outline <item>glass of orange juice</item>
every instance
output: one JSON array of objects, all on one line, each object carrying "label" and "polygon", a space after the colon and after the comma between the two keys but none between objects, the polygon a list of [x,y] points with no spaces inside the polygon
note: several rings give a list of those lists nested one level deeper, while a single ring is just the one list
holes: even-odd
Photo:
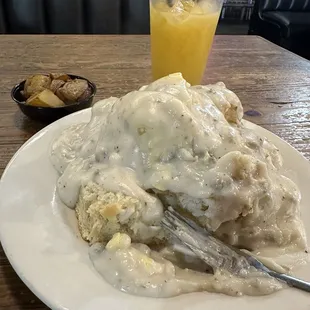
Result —
[{"label": "glass of orange juice", "polygon": [[222,0],[150,0],[151,38],[152,68],[153,78],[157,79],[166,75],[177,72],[181,72],[187,81],[192,84],[200,84],[203,75],[217,25],[222,6]]}]

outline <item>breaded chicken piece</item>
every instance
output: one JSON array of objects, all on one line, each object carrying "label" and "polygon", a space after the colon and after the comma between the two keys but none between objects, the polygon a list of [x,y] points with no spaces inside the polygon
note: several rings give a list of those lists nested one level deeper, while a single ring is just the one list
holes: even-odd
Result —
[{"label": "breaded chicken piece", "polygon": [[115,193],[107,191],[95,183],[90,183],[81,187],[78,202],[75,208],[80,232],[84,240],[88,241],[92,244],[98,242],[106,242],[110,240],[116,232],[122,232],[128,234],[135,242],[152,243],[159,243],[163,238],[163,233],[159,223],[149,223],[144,220],[143,211],[145,208],[145,203],[133,197],[125,195],[121,192]]},{"label": "breaded chicken piece", "polygon": [[153,190],[165,206],[172,206],[207,229],[211,231],[221,239],[230,244],[251,250],[272,246],[287,246],[295,244],[302,248],[306,247],[304,232],[301,220],[296,214],[299,206],[300,194],[295,184],[286,177],[268,169],[266,164],[249,155],[238,152],[231,152],[219,159],[213,171],[209,186],[212,190],[209,197],[203,198],[192,197],[184,193],[174,193],[166,191]]}]

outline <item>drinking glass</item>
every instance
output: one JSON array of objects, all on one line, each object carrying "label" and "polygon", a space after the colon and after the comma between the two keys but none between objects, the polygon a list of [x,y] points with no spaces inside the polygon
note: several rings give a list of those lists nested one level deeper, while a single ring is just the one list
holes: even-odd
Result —
[{"label": "drinking glass", "polygon": [[219,18],[223,2],[222,0],[150,0],[151,39],[152,69],[153,78],[157,79],[166,75],[177,72],[181,72],[187,81],[192,84],[200,84],[205,68]]}]

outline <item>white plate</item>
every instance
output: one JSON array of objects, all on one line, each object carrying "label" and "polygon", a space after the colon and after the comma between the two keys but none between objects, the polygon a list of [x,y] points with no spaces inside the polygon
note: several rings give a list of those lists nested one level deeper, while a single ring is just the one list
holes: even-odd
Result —
[{"label": "white plate", "polygon": [[[116,290],[106,283],[93,268],[88,258],[88,245],[80,238],[76,228],[74,218],[74,211],[68,209],[59,201],[55,192],[55,184],[57,175],[49,160],[49,149],[54,138],[61,133],[64,128],[75,123],[88,121],[90,117],[90,110],[85,110],[59,120],[39,132],[20,148],[8,165],[1,179],[0,192],[0,233],[1,241],[7,256],[16,272],[31,290],[45,303],[53,309],[85,310],[114,309],[163,309],[176,310],[189,309],[193,310],[218,309],[244,310],[253,309],[274,309],[278,307],[282,310],[296,309],[301,310],[310,308],[310,299],[308,294],[294,289],[286,289],[270,296],[258,297],[231,297],[219,294],[201,293],[194,293],[167,299],[153,299],[131,296]],[[280,150],[283,155],[286,169],[293,171],[293,178],[297,182],[302,193],[302,213],[307,232],[308,240],[310,240],[310,166],[308,161],[294,149],[276,136],[264,129],[246,121],[247,126],[254,129],[260,134],[269,138]],[[297,275],[310,282],[310,265],[298,270]]]}]

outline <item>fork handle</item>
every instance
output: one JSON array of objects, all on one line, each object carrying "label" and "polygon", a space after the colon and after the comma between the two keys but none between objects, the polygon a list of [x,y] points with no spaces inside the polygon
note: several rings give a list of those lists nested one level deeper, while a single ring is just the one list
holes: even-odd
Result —
[{"label": "fork handle", "polygon": [[297,288],[303,290],[307,292],[310,292],[310,283],[294,277],[284,274],[278,273],[273,271],[269,271],[268,274],[273,277],[283,281],[287,283],[289,286]]}]

